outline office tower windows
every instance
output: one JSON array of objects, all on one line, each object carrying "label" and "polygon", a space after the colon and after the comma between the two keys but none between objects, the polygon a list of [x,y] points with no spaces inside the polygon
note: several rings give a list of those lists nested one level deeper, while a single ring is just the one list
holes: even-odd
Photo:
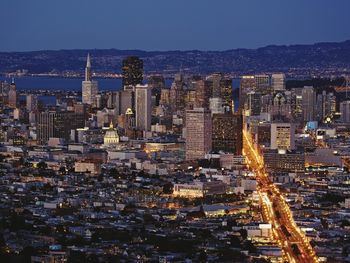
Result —
[{"label": "office tower windows", "polygon": [[174,80],[171,86],[170,93],[170,101],[172,110],[174,113],[179,112],[183,112],[185,108],[185,96],[184,83],[181,75],[176,75]]},{"label": "office tower windows", "polygon": [[220,83],[223,77],[221,73],[214,73],[210,75],[205,79],[212,82],[212,97],[216,98],[221,97],[221,87]]},{"label": "office tower windows", "polygon": [[222,98],[214,97],[215,98],[210,98],[209,103],[210,101],[210,107],[209,107],[211,111],[212,114],[224,113],[223,101]]},{"label": "office tower windows", "polygon": [[37,99],[36,95],[30,94],[26,96],[26,108],[29,112],[36,111],[37,109]]},{"label": "office tower windows", "polygon": [[260,75],[255,75],[256,89],[256,90],[262,94],[266,94],[270,93],[271,89],[270,88],[270,79],[269,75],[265,75],[264,74]]},{"label": "office tower windows", "polygon": [[206,154],[210,152],[212,148],[212,125],[211,112],[203,108],[194,108],[196,109],[186,111],[186,160],[194,160],[204,158]]},{"label": "office tower windows", "polygon": [[346,123],[350,123],[350,101],[344,101],[340,103],[340,108],[341,118],[342,122]]},{"label": "office tower windows", "polygon": [[249,92],[247,95],[247,99],[246,103],[247,107],[247,112],[249,116],[255,116],[260,115],[261,111],[261,94],[257,92]]},{"label": "office tower windows", "polygon": [[136,127],[140,130],[146,131],[150,131],[151,129],[151,115],[152,111],[151,98],[151,91],[148,86],[149,85],[138,85],[136,87],[135,94],[135,98],[136,120]]},{"label": "office tower windows", "polygon": [[71,134],[71,130],[79,128],[83,128],[85,125],[84,114],[71,112],[50,112],[42,112],[38,114],[38,122],[37,126],[38,134],[38,142],[41,144],[46,144],[51,137],[65,139],[67,142],[69,139]]},{"label": "office tower windows", "polygon": [[315,120],[315,110],[316,92],[315,93],[314,88],[311,86],[305,86],[302,90],[302,104],[303,118],[304,122],[313,121]]},{"label": "office tower windows", "polygon": [[122,61],[122,83],[123,87],[128,86],[135,86],[139,84],[142,84],[143,80],[143,59],[142,61],[139,57],[133,56],[129,56]]},{"label": "office tower windows", "polygon": [[226,113],[224,114],[213,114],[212,127],[212,147],[213,151],[221,151],[226,152],[233,153],[237,155],[241,155],[242,153],[243,138],[242,135],[243,123],[243,119],[241,114],[230,114]]},{"label": "office tower windows", "polygon": [[195,103],[194,107],[198,108],[202,108],[209,109],[209,100],[212,96],[213,84],[213,82],[208,80],[197,80],[195,84],[196,89],[196,94]]},{"label": "office tower windows", "polygon": [[271,126],[271,149],[284,150],[294,150],[295,146],[295,128],[294,124],[288,123],[272,123]]},{"label": "office tower windows", "polygon": [[222,98],[224,110],[226,112],[234,112],[233,96],[232,85],[232,80],[227,78],[223,78],[220,82],[220,97]]},{"label": "office tower windows", "polygon": [[285,75],[283,74],[272,74],[271,79],[271,83],[273,91],[284,91],[285,89]]},{"label": "office tower windows", "polygon": [[239,107],[241,110],[246,109],[245,107],[247,100],[247,94],[251,92],[256,91],[256,84],[255,77],[253,76],[242,76],[240,81],[239,98]]}]

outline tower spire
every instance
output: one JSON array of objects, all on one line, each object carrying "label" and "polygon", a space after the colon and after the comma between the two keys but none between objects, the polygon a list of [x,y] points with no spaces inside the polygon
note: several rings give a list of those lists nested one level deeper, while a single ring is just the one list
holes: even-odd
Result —
[{"label": "tower spire", "polygon": [[86,68],[91,68],[90,54],[89,52],[87,56],[87,61]]},{"label": "tower spire", "polygon": [[90,53],[88,53],[87,57],[87,61],[85,71],[85,81],[91,81],[91,64]]}]

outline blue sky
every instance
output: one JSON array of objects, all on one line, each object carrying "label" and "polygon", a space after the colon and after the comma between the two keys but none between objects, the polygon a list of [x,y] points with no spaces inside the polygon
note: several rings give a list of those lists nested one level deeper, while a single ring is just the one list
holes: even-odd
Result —
[{"label": "blue sky", "polygon": [[223,50],[237,48],[256,48],[271,44],[305,44],[319,42],[343,41],[350,38],[350,21],[349,16],[350,0],[175,0],[51,0],[0,0],[0,51],[18,51],[52,49],[115,48],[124,49],[163,50]]}]

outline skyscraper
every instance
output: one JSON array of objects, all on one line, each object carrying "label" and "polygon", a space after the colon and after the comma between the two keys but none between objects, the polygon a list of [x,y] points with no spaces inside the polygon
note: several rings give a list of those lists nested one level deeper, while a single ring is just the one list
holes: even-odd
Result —
[{"label": "skyscraper", "polygon": [[177,75],[177,77],[176,75],[173,83],[172,83],[170,91],[170,101],[172,110],[174,113],[180,111],[178,112],[183,112],[185,108],[185,96],[184,83],[181,75]]},{"label": "skyscraper", "polygon": [[272,74],[271,79],[271,84],[274,92],[275,91],[281,91],[285,90],[285,75],[281,73],[282,74]]},{"label": "skyscraper", "polygon": [[211,81],[213,83],[212,88],[212,94],[213,98],[217,98],[221,97],[221,90],[220,81],[222,80],[223,76],[221,73],[214,73],[210,75],[205,79]]},{"label": "skyscraper", "polygon": [[10,108],[16,108],[17,106],[17,96],[16,85],[14,81],[14,79],[12,79],[12,82],[11,82],[8,94],[8,104]]},{"label": "skyscraper", "polygon": [[195,84],[196,90],[195,107],[198,108],[202,108],[209,109],[209,100],[212,96],[213,86],[213,82],[208,80],[197,80]]},{"label": "skyscraper", "polygon": [[88,54],[87,58],[87,62],[85,70],[85,79],[82,83],[82,101],[84,104],[88,104],[92,106],[92,107],[96,107],[97,105],[96,97],[98,93],[98,85],[97,81],[93,81],[92,79],[91,64],[90,58],[90,54]]},{"label": "skyscraper", "polygon": [[223,114],[213,114],[212,129],[212,149],[215,151],[222,151],[236,154],[237,155],[242,155],[243,137],[242,133],[243,125],[243,119],[241,114],[235,114],[225,113]]},{"label": "skyscraper", "polygon": [[222,78],[220,81],[220,97],[222,98],[223,102],[224,111],[227,112],[234,112],[233,96],[232,85],[232,79],[226,78]]},{"label": "skyscraper", "polygon": [[223,113],[224,113],[223,101],[222,98],[218,97],[213,97],[215,98],[210,98],[209,103],[210,101],[210,107],[209,107],[211,111],[212,114]]},{"label": "skyscraper", "polygon": [[122,61],[122,83],[123,87],[128,86],[130,85],[135,86],[138,84],[142,84],[143,80],[143,59],[142,61],[139,57],[133,56],[129,56]]},{"label": "skyscraper", "polygon": [[303,118],[304,122],[313,121],[315,120],[315,110],[316,94],[313,87],[311,86],[305,86],[302,90],[302,104]]},{"label": "skyscraper", "polygon": [[261,111],[261,94],[257,92],[250,92],[247,94],[246,109],[249,116],[255,116],[260,115]]},{"label": "skyscraper", "polygon": [[346,123],[350,123],[350,101],[344,101],[340,103],[340,108],[341,118],[342,122]]},{"label": "skyscraper", "polygon": [[194,160],[204,158],[205,154],[211,151],[212,147],[212,124],[211,113],[209,110],[202,108],[194,108],[196,109],[186,111],[186,160]]},{"label": "skyscraper", "polygon": [[37,109],[37,99],[36,95],[30,94],[29,93],[26,97],[26,108],[29,112],[36,111]]},{"label": "skyscraper", "polygon": [[322,94],[318,94],[316,98],[316,99],[315,120],[323,122],[328,117],[332,116],[332,114],[336,112],[336,98],[332,92],[328,93],[324,90]]},{"label": "skyscraper", "polygon": [[117,111],[117,114],[125,114],[125,112],[129,109],[135,110],[135,93],[133,89],[124,89],[126,90],[118,91],[116,94],[116,101],[115,103]]},{"label": "skyscraper", "polygon": [[146,131],[150,131],[151,129],[151,115],[152,111],[151,100],[151,89],[149,89],[148,85],[136,85],[135,98],[136,120],[136,127],[140,130]]},{"label": "skyscraper", "polygon": [[239,98],[239,108],[243,110],[245,107],[247,100],[247,94],[253,91],[256,91],[256,84],[255,77],[253,76],[242,76],[240,81]]},{"label": "skyscraper", "polygon": [[67,140],[69,140],[72,129],[83,128],[85,125],[84,114],[77,113],[71,112],[59,112],[53,111],[51,112],[47,111],[45,112],[41,112],[38,116],[38,122],[37,126],[38,136],[38,142],[41,144],[46,144],[50,137],[61,138]]},{"label": "skyscraper", "polygon": [[264,95],[270,92],[270,79],[269,75],[262,74],[260,75],[255,75],[256,88],[258,92],[259,92]]}]

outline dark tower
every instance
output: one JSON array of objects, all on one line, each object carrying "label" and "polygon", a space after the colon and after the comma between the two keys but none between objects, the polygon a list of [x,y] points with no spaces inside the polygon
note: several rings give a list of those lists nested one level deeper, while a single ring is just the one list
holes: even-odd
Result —
[{"label": "dark tower", "polygon": [[123,87],[128,86],[130,85],[135,86],[138,84],[142,84],[143,78],[143,60],[142,60],[138,57],[134,56],[130,56],[128,57],[122,61],[122,81]]}]

